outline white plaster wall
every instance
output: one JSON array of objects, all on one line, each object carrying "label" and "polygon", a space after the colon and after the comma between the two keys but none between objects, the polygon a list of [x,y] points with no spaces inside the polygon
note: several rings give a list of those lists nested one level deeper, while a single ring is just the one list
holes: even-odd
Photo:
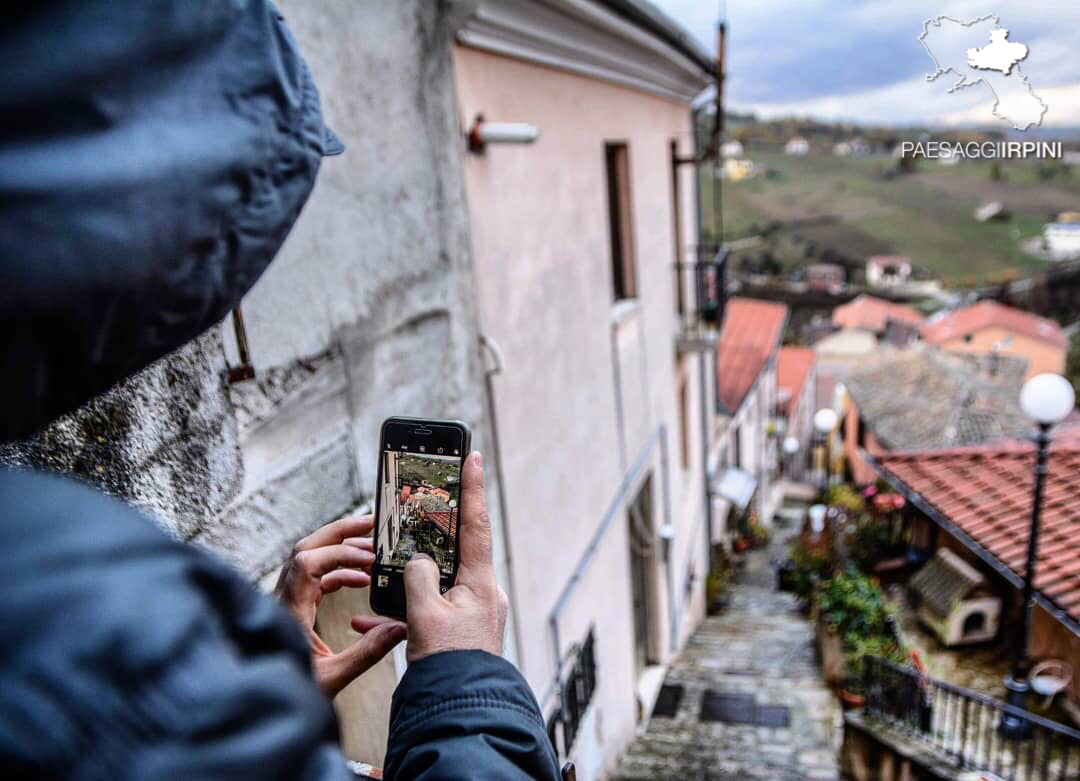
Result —
[{"label": "white plaster wall", "polygon": [[[679,464],[674,345],[677,322],[674,307],[670,140],[677,137],[689,153],[690,108],[622,87],[458,46],[454,57],[462,125],[481,112],[490,120],[529,122],[540,127],[539,141],[529,146],[489,146],[484,155],[467,157],[465,169],[481,330],[501,346],[506,366],[495,382],[523,651],[521,666],[534,690],[543,697],[555,675],[547,617],[617,494],[621,481],[660,424],[666,425],[671,519],[676,528],[672,559],[679,591],[684,587],[688,560],[696,565],[695,594],[677,601],[682,633],[696,622],[689,612],[700,609],[704,569],[700,438],[692,432],[692,467],[684,475]],[[590,624],[596,627],[600,687],[577,751],[590,759],[579,771],[579,778],[592,778],[611,763],[633,735],[636,714],[627,522],[621,507],[558,623],[563,651],[583,638]],[[628,142],[639,298],[633,305],[613,305],[604,157],[604,141]],[[668,573],[662,564],[653,575],[658,590],[653,617],[664,657],[670,655]],[[662,455],[658,444],[646,459],[654,489],[654,529],[664,521]],[[700,427],[696,358],[689,366],[690,426]],[[684,236],[693,236],[690,180],[684,186]],[[695,558],[690,532],[697,525],[700,554]]]}]

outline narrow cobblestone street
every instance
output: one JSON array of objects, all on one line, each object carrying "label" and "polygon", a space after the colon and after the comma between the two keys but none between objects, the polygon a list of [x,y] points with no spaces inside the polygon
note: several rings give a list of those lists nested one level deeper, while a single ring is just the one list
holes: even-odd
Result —
[{"label": "narrow cobblestone street", "polygon": [[[840,712],[834,698],[823,682],[815,657],[812,627],[799,612],[793,596],[775,591],[770,557],[782,555],[787,546],[775,542],[769,549],[748,554],[731,591],[729,604],[722,614],[706,618],[666,676],[665,687],[682,687],[682,694],[672,717],[653,714],[645,733],[637,738],[620,762],[614,778],[624,781],[668,779],[794,781],[839,779]],[[725,720],[704,720],[703,710],[710,710]]]}]

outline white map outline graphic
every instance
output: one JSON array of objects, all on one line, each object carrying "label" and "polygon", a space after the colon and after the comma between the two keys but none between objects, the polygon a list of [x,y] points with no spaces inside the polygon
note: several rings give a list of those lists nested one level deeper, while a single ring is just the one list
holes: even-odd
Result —
[{"label": "white map outline graphic", "polygon": [[932,24],[940,28],[942,19],[951,21],[965,27],[993,18],[996,29],[1002,29],[999,18],[996,14],[991,13],[967,22],[943,14],[927,20],[923,23],[923,31],[918,39],[935,65],[935,72],[924,77],[930,83],[945,73],[952,71],[961,78],[946,92],[951,93],[958,89],[982,83],[989,89],[994,97],[994,103],[990,112],[998,118],[1009,122],[1016,130],[1025,131],[1033,125],[1040,126],[1048,107],[1042,99],[1034,91],[1021,69],[1019,61],[1013,66],[1028,92],[1042,107],[1038,120],[1021,127],[1010,117],[997,111],[1000,99],[989,82],[982,77],[969,82],[967,75],[951,65],[943,70],[924,39],[929,33],[928,26]]}]

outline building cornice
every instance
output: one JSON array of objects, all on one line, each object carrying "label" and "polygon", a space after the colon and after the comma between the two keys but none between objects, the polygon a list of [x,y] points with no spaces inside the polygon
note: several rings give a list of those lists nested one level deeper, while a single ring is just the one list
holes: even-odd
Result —
[{"label": "building cornice", "polygon": [[712,82],[714,74],[702,67],[701,56],[691,49],[675,45],[595,0],[480,0],[458,31],[457,40],[463,45],[627,86],[669,99],[688,104]]}]

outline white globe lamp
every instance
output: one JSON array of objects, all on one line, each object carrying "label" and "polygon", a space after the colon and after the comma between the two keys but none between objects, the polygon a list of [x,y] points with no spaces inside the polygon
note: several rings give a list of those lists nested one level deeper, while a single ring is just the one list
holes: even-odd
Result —
[{"label": "white globe lamp", "polygon": [[1075,394],[1072,385],[1062,376],[1051,373],[1042,373],[1034,376],[1024,383],[1020,395],[1020,405],[1024,413],[1043,426],[1051,426],[1064,420],[1072,411],[1075,405]]},{"label": "white globe lamp", "polygon": [[822,408],[815,413],[813,419],[813,424],[816,431],[821,434],[827,434],[834,430],[838,423],[839,417],[837,413],[831,408]]}]

